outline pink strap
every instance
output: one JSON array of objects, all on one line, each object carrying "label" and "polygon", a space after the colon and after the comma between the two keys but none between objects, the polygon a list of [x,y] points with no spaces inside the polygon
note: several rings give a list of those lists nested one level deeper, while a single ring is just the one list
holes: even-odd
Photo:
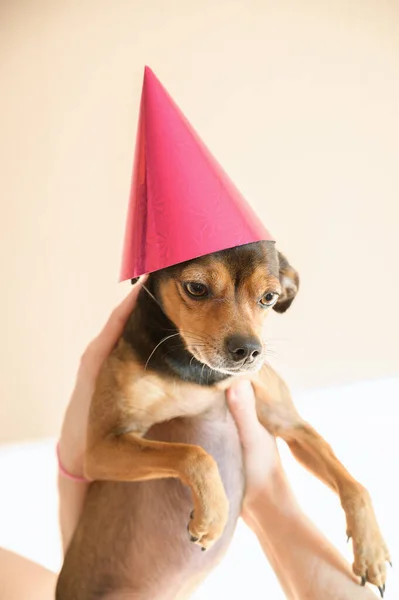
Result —
[{"label": "pink strap", "polygon": [[85,483],[89,483],[89,480],[83,477],[73,475],[66,470],[63,466],[61,462],[59,448],[59,444],[58,442],[56,449],[59,471],[61,475],[70,480],[77,482]]}]

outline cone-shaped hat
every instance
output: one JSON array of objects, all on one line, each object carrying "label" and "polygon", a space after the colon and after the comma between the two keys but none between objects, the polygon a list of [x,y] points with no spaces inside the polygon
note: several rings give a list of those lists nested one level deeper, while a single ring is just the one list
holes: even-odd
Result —
[{"label": "cone-shaped hat", "polygon": [[129,279],[210,253],[256,241],[273,239],[201,140],[190,124],[150,69],[146,66],[142,94],[133,174],[126,228],[121,274],[121,281]]}]

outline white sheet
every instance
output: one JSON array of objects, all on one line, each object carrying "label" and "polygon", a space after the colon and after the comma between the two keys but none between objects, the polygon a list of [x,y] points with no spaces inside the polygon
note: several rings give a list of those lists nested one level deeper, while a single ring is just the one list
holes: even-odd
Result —
[{"label": "white sheet", "polygon": [[[392,553],[394,569],[389,572],[386,600],[399,598],[399,499],[398,482],[399,436],[399,378],[387,380],[364,382],[339,388],[296,394],[295,401],[302,414],[323,434],[349,469],[370,490],[382,529]],[[0,472],[2,481],[0,497],[0,545],[14,550],[55,570],[59,568],[61,557],[57,520],[56,467],[54,452],[54,440],[46,440],[35,443],[0,447]],[[233,543],[225,560],[195,596],[196,600],[249,597],[253,600],[262,600],[267,597],[273,600],[285,599],[270,568],[265,561],[254,536],[240,523]],[[303,507],[325,534],[350,561],[352,549],[346,543],[344,518],[339,503],[333,494],[301,468],[292,458],[285,446],[280,444],[283,461],[291,482]]]}]

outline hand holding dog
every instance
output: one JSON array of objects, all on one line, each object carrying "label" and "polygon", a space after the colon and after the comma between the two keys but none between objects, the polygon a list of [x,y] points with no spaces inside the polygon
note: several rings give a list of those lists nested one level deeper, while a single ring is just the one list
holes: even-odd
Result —
[{"label": "hand holding dog", "polygon": [[60,459],[65,469],[70,473],[78,477],[83,476],[83,461],[85,450],[87,427],[90,404],[100,370],[104,362],[115,346],[122,333],[125,324],[134,307],[143,282],[147,278],[142,278],[123,301],[115,308],[99,335],[88,345],[82,357],[78,371],[75,386],[68,406],[66,411],[62,428],[59,446]]},{"label": "hand holding dog", "polygon": [[251,505],[256,503],[259,496],[263,496],[272,483],[274,475],[280,470],[280,461],[275,438],[261,425],[257,417],[254,392],[251,383],[245,380],[240,380],[227,391],[227,399],[229,408],[236,423],[244,453],[246,480],[246,491],[243,509],[243,518],[245,519],[246,511]]}]

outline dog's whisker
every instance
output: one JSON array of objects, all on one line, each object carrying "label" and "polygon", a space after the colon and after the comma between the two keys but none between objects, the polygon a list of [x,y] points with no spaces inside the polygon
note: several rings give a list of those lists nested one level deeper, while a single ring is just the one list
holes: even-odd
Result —
[{"label": "dog's whisker", "polygon": [[185,348],[184,347],[180,345],[181,346],[177,346],[177,345],[169,348],[168,351],[163,354],[164,358],[165,357],[169,355],[173,352],[177,350],[181,350]]},{"label": "dog's whisker", "polygon": [[164,312],[162,307],[158,300],[155,297],[143,283],[142,286],[142,287],[147,293],[156,303],[160,308],[162,311],[163,312]]},{"label": "dog's whisker", "polygon": [[269,356],[273,356],[274,357],[279,356],[279,352],[272,349],[267,348],[265,352],[265,355]]},{"label": "dog's whisker", "polygon": [[168,336],[162,339],[155,347],[148,358],[145,365],[144,370],[146,370],[149,362],[152,357],[161,344],[165,342],[169,339],[175,337],[179,335],[179,333],[177,333]]},{"label": "dog's whisker", "polygon": [[204,362],[201,370],[200,381],[201,382],[202,382],[202,378],[204,371],[206,365],[205,364]]},{"label": "dog's whisker", "polygon": [[204,341],[209,340],[213,340],[212,336],[208,334],[202,334],[189,331],[176,328],[162,328],[161,327],[162,331],[169,332],[174,332],[189,336],[194,339],[198,339]]},{"label": "dog's whisker", "polygon": [[[176,345],[170,348],[171,349],[183,348],[187,349],[186,345],[183,341],[178,345]],[[202,344],[196,343],[195,346],[197,348],[208,348],[211,347],[207,344]]]}]

